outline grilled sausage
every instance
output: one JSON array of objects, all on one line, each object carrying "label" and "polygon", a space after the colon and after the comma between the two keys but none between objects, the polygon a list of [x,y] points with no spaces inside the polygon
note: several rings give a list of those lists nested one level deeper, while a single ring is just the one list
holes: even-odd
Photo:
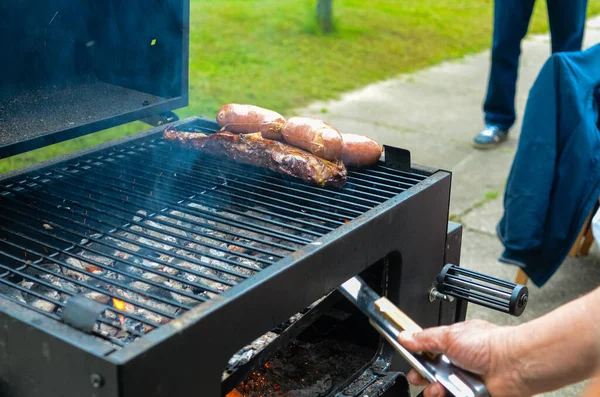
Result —
[{"label": "grilled sausage", "polygon": [[382,147],[377,142],[370,138],[362,135],[352,134],[342,134],[343,139],[342,160],[346,166],[363,167],[367,167],[375,164],[380,158],[382,154]]},{"label": "grilled sausage", "polygon": [[285,124],[281,132],[285,141],[292,145],[306,150],[321,158],[328,160],[334,160],[341,158],[343,140],[341,134],[334,128],[330,125],[320,120],[306,117],[291,117]]},{"label": "grilled sausage", "polygon": [[246,134],[234,134],[226,131],[208,135],[200,133],[179,132],[171,126],[163,131],[163,137],[167,140],[176,142],[180,145],[215,155],[226,157],[237,162],[266,168],[276,172],[300,179],[308,183],[324,186],[343,187],[347,180],[347,171],[341,160],[333,162],[325,160],[305,151],[282,142],[264,139],[260,133]]},{"label": "grilled sausage", "polygon": [[227,104],[220,109],[217,114],[217,121],[222,130],[237,133],[251,133],[260,132],[264,138],[269,139],[282,140],[281,130],[285,122],[284,117],[274,111],[251,105],[237,104]]}]

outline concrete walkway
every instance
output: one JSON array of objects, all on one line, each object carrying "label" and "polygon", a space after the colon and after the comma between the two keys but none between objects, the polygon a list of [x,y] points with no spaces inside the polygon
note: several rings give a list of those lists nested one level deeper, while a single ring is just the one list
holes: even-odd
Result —
[{"label": "concrete walkway", "polygon": [[[483,126],[481,109],[489,68],[489,51],[480,54],[372,85],[343,96],[340,100],[314,104],[305,109],[297,110],[298,114],[319,117],[331,123],[343,132],[367,134],[382,143],[402,147],[411,150],[414,163],[451,170],[453,174],[451,210],[452,218],[460,221],[465,227],[462,251],[462,265],[472,269],[509,280],[514,280],[516,268],[501,264],[497,260],[502,248],[493,231],[502,213],[502,194],[517,144],[520,127],[520,118],[512,131],[509,141],[496,150],[484,152],[473,149],[471,143],[473,136]],[[596,287],[600,281],[600,256],[598,248],[594,247],[590,256],[582,259],[568,259],[549,283],[541,289],[530,285],[530,304],[521,318],[514,318],[471,305],[468,318],[482,318],[498,324],[516,324],[538,317]],[[548,35],[532,36],[524,42],[517,99],[518,117],[522,117],[529,89],[549,54],[550,43]],[[586,47],[600,42],[600,17],[589,20],[585,43]],[[544,395],[554,397],[579,396],[584,388],[584,383]]]}]

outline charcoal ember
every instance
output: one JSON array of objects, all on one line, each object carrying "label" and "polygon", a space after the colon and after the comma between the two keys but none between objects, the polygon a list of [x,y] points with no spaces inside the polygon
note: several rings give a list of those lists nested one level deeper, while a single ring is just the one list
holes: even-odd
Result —
[{"label": "charcoal ember", "polygon": [[90,280],[90,276],[89,276],[84,273],[88,272],[85,267],[90,265],[87,265],[83,262],[73,257],[69,257],[64,261],[73,267],[80,270],[73,270],[72,268],[64,267],[62,269],[62,273],[66,276],[82,282],[86,282]]},{"label": "charcoal ember", "polygon": [[219,212],[218,209],[206,206],[197,202],[191,202],[187,204],[190,207],[201,210],[202,211],[215,213],[215,214]]},{"label": "charcoal ember", "polygon": [[250,253],[251,251],[247,248],[238,245],[230,244],[225,247],[230,251],[241,253]]},{"label": "charcoal ember", "polygon": [[109,296],[92,290],[88,290],[82,294],[87,298],[103,304],[109,304],[110,298]]},{"label": "charcoal ember", "polygon": [[26,304],[27,303],[23,295],[19,290],[2,283],[0,283],[0,294],[6,296],[7,296],[15,300],[24,304]]},{"label": "charcoal ember", "polygon": [[81,290],[79,286],[67,280],[54,276],[50,274],[45,274],[38,276],[43,280],[51,284],[56,287],[60,291],[60,301],[66,301],[71,295],[67,293],[61,291],[66,291],[72,294],[79,294]]},{"label": "charcoal ember", "polygon": [[247,350],[241,351],[235,354],[231,358],[228,363],[228,370],[231,372],[245,364],[248,363],[257,352],[253,349],[249,349]]},{"label": "charcoal ember", "polygon": [[165,266],[161,265],[158,269],[159,270],[163,273],[173,276],[178,275],[180,271],[174,267],[169,266]]},{"label": "charcoal ember", "polygon": [[304,397],[325,396],[332,390],[333,386],[333,380],[331,375],[327,374],[313,384],[305,386],[297,390],[292,390],[287,393],[286,396],[293,397]]},{"label": "charcoal ember", "polygon": [[[148,321],[150,321],[157,324],[165,324],[169,322],[169,318],[166,317],[148,310],[139,308],[141,309],[136,310],[136,315],[143,318]],[[174,310],[174,314],[178,310]]]},{"label": "charcoal ember", "polygon": [[[93,254],[89,253],[90,252],[83,251],[80,255],[89,260],[94,261],[108,267],[112,267],[114,264],[114,260],[110,258],[117,251],[111,250],[110,255],[110,256],[105,256]],[[87,264],[87,265],[96,267],[96,265],[89,263],[91,264]]]},{"label": "charcoal ember", "polygon": [[256,269],[257,270],[251,270],[244,267],[239,266],[235,266],[225,265],[228,267],[238,272],[246,275],[251,276],[261,269],[260,265],[256,262],[246,258],[231,257],[228,259],[232,259],[235,258],[239,263],[244,265],[248,267]]},{"label": "charcoal ember", "polygon": [[276,333],[268,332],[255,340],[250,344],[244,347],[234,354],[228,362],[226,369],[223,375],[224,380],[229,374],[248,362],[268,345],[274,341],[278,336]]},{"label": "charcoal ember", "polygon": [[[52,262],[43,262],[36,267],[28,266],[24,271],[29,275],[39,277],[46,275],[50,272],[57,274],[61,274],[61,266],[58,265]],[[45,270],[38,269],[42,268]]]},{"label": "charcoal ember", "polygon": [[[156,239],[151,239],[144,237],[137,236],[132,239],[134,239],[141,244],[144,248],[149,249],[153,249],[151,248],[167,251],[173,250],[175,246],[179,245],[177,243],[173,243],[169,241],[170,244],[163,243],[155,240]],[[135,235],[130,235],[127,237],[131,238]],[[134,228],[136,227],[131,227]]]},{"label": "charcoal ember", "polygon": [[144,210],[139,210],[135,213],[139,214],[133,217],[133,221],[138,222],[142,221],[147,215],[147,212]]},{"label": "charcoal ember", "polygon": [[124,327],[129,330],[133,330],[139,332],[144,332],[144,325],[142,322],[126,317],[123,322],[123,327]]},{"label": "charcoal ember", "polygon": [[[176,266],[192,270],[197,273],[217,278],[220,278],[220,273],[210,268],[185,261],[178,262]],[[224,291],[230,287],[224,284],[211,280],[207,278],[202,278],[202,283],[213,289],[220,291]],[[185,273],[184,277],[190,280],[194,277],[201,278],[201,276],[197,275],[189,274]],[[202,257],[206,259],[200,261],[211,264],[210,258]]]},{"label": "charcoal ember", "polygon": [[101,322],[97,322],[93,327],[93,331],[102,335],[109,338],[112,337],[112,338],[123,339],[121,338],[117,338],[118,335],[120,330],[119,329],[115,327]]},{"label": "charcoal ember", "polygon": [[[172,305],[153,299],[147,297],[133,291],[120,289],[121,288],[115,288],[111,286],[109,289],[112,293],[128,300],[137,302],[156,310],[173,315],[177,313],[179,309],[177,306]],[[167,318],[161,315],[139,307],[129,303],[125,303],[125,312],[132,313],[158,323],[164,323],[169,322]],[[171,299],[171,296],[169,292],[165,290],[153,290],[157,287],[152,287],[153,291],[157,292]]]},{"label": "charcoal ember", "polygon": [[[137,245],[132,244],[120,238],[114,238],[109,236],[105,238],[105,240],[114,244],[126,250],[132,251],[135,252],[139,251],[141,247]],[[125,236],[125,232],[119,232],[118,235]]]},{"label": "charcoal ember", "polygon": [[81,288],[77,285],[69,281],[49,275],[42,275],[41,278],[51,283],[58,288],[76,294],[80,293]]},{"label": "charcoal ember", "polygon": [[335,339],[325,339],[319,340],[318,338],[312,342],[308,342],[297,339],[286,348],[281,348],[260,371],[256,371],[238,387],[237,391],[245,397],[256,397],[268,395],[273,395],[289,397],[321,397],[329,394],[333,388],[361,369],[374,356],[374,350],[347,342],[339,341]]},{"label": "charcoal ember", "polygon": [[152,260],[143,259],[141,262],[142,266],[150,268],[159,268],[163,266],[163,265],[157,262],[151,261]]},{"label": "charcoal ember", "polygon": [[111,280],[115,280],[119,282],[124,284],[128,284],[132,282],[133,278],[128,276],[129,275],[124,275],[120,273],[111,271],[108,271],[104,276],[105,279]]},{"label": "charcoal ember", "polygon": [[[148,239],[144,237],[138,237],[138,241],[142,242],[142,243],[163,248],[164,249],[172,249],[166,247],[171,247],[174,245],[179,245],[179,241],[175,237],[154,231],[149,229],[143,228],[137,225],[135,225],[130,227],[131,230],[142,233],[148,236],[153,237],[153,239]],[[158,241],[163,241],[171,245],[164,245]]]},{"label": "charcoal ember", "polygon": [[149,272],[146,272],[142,274],[143,278],[156,283],[163,283],[167,281],[168,279],[167,277],[157,274]]},{"label": "charcoal ember", "polygon": [[[164,283],[167,287],[177,290],[185,292],[189,294],[193,294],[193,290],[189,287],[180,282],[172,280],[169,280]],[[198,303],[198,300],[193,299],[189,297],[173,292],[170,292],[171,299],[173,299],[178,302],[185,305],[194,305]]]},{"label": "charcoal ember", "polygon": [[31,291],[36,293],[38,295],[29,294],[25,293],[24,297],[26,302],[31,305],[39,309],[49,313],[53,313],[56,308],[56,304],[48,300],[37,297],[42,296],[55,301],[61,301],[61,295],[58,291],[48,287],[47,286],[32,282],[22,282],[21,286]]},{"label": "charcoal ember", "polygon": [[278,335],[272,332],[267,332],[267,333],[258,338],[251,343],[250,346],[251,347],[255,350],[259,351],[263,349],[264,347],[268,345],[276,339],[277,339]]},{"label": "charcoal ember", "polygon": [[122,251],[115,251],[114,256],[119,259],[122,260],[127,260],[132,256],[127,253]]},{"label": "charcoal ember", "polygon": [[129,286],[137,290],[144,292],[148,292],[148,291],[151,287],[151,285],[140,281],[134,281],[129,284]]},{"label": "charcoal ember", "polygon": [[[143,222],[143,223],[152,227],[165,230],[165,231],[182,237],[186,237],[188,236],[186,232],[180,229],[173,227],[168,226],[163,223],[159,223],[152,220],[147,220]],[[160,220],[162,220],[160,216],[159,217],[155,217],[155,219]]]},{"label": "charcoal ember", "polygon": [[49,301],[42,299],[35,299],[29,303],[32,305],[32,306],[41,310],[49,313],[53,313],[56,309],[56,305],[53,303]]},{"label": "charcoal ember", "polygon": [[193,226],[193,224],[180,220],[186,218],[186,214],[185,214],[179,211],[173,210],[169,212],[170,213],[168,214],[178,218],[174,218],[162,215],[158,215],[157,214],[156,219],[167,222],[175,224],[178,226],[188,229],[191,229]]},{"label": "charcoal ember", "polygon": [[228,286],[193,274],[182,272],[181,276],[188,281],[196,285],[193,289],[194,293],[211,298],[218,295],[217,294],[208,290],[209,288],[213,290],[220,291],[224,291],[228,289]]}]

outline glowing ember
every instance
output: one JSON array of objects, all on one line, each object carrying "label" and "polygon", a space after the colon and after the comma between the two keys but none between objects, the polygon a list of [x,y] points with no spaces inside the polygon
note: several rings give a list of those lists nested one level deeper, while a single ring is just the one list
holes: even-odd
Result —
[{"label": "glowing ember", "polygon": [[124,311],[126,307],[126,302],[123,301],[116,298],[114,298],[112,299],[113,303],[113,306],[117,309],[121,311]]},{"label": "glowing ember", "polygon": [[295,340],[289,344],[288,349],[281,349],[266,363],[260,371],[255,371],[226,397],[315,397],[329,395],[335,387],[357,371],[374,356],[375,350],[350,343],[341,343],[334,339],[317,340],[310,342]]}]

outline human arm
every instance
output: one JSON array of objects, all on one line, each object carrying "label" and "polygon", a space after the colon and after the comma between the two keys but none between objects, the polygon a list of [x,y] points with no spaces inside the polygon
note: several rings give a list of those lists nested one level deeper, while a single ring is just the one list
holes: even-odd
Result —
[{"label": "human arm", "polygon": [[[553,390],[586,379],[592,375],[600,360],[597,343],[600,332],[600,287],[590,293],[562,306],[542,317],[514,327],[499,327],[483,321],[469,321],[449,326],[432,328],[413,335],[401,334],[400,343],[411,351],[426,351],[446,354],[457,366],[481,375],[491,395],[495,397],[523,397]],[[444,394],[444,389],[437,383],[425,389],[425,397],[436,397]],[[416,372],[410,371],[409,380],[414,384],[427,384]]]}]

